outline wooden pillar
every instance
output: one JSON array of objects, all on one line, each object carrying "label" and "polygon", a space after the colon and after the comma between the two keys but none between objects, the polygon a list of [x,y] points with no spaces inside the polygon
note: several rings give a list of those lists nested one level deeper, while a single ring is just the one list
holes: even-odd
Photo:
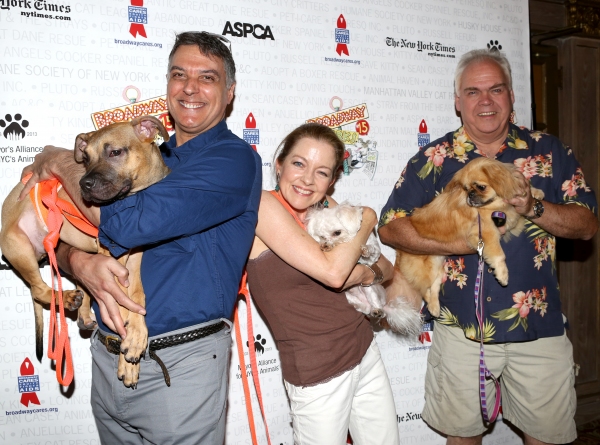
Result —
[{"label": "wooden pillar", "polygon": [[[598,247],[599,235],[591,242],[558,240],[557,252],[559,261],[558,270],[563,310],[570,322],[569,337],[573,343],[575,363],[580,366],[576,384],[578,398],[577,423],[582,424],[598,418],[600,414],[600,307]],[[600,148],[600,40],[580,37],[569,37],[558,41],[558,62],[562,75],[562,86],[559,90],[559,123],[561,140],[572,148],[583,169],[586,180],[600,198],[599,152]]]}]

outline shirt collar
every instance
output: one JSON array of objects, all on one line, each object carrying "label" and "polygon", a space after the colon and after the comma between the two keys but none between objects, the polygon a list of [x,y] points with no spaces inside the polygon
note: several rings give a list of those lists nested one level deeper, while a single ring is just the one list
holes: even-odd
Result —
[{"label": "shirt collar", "polygon": [[[503,144],[494,157],[496,160],[507,148],[514,149],[526,149],[528,146],[521,146],[524,142],[520,140],[518,131],[520,128],[513,124],[509,123],[508,133]],[[467,132],[465,130],[463,125],[453,134],[453,147],[463,147],[462,151],[468,152],[473,150],[473,152],[482,156],[485,156],[476,146],[474,142],[470,138]]]}]

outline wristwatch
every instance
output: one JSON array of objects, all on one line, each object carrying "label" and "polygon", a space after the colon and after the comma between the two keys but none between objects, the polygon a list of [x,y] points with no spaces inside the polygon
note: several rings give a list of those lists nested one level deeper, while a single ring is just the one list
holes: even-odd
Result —
[{"label": "wristwatch", "polygon": [[528,219],[532,220],[538,218],[542,216],[544,212],[544,206],[541,200],[534,198],[534,203],[532,207],[533,213],[533,215],[529,216]]}]

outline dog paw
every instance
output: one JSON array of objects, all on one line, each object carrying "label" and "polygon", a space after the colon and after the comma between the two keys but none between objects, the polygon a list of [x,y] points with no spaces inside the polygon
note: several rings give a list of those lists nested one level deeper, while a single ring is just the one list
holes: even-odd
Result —
[{"label": "dog paw", "polygon": [[440,300],[436,299],[429,302],[427,307],[430,313],[433,317],[438,318],[440,315],[440,310],[441,310],[439,301]]},{"label": "dog paw", "polygon": [[147,345],[147,330],[145,324],[136,328],[130,323],[127,327],[127,335],[121,344],[121,351],[126,361],[133,363],[137,363],[145,352]]},{"label": "dog paw", "polygon": [[532,187],[531,188],[531,195],[536,199],[541,200],[543,199],[545,195],[543,191],[539,189]]},{"label": "dog paw", "polygon": [[73,311],[79,309],[82,303],[84,294],[80,289],[76,289],[74,290],[63,291],[63,302],[65,310]]},{"label": "dog paw", "polygon": [[371,311],[370,316],[372,318],[374,318],[379,319],[384,317],[385,315],[383,309],[375,309]]},{"label": "dog paw", "polygon": [[126,360],[123,354],[120,354],[119,359],[117,374],[119,379],[122,380],[124,385],[131,388],[135,389],[139,378],[139,372],[140,366],[139,362],[137,363],[131,363]]},{"label": "dog paw", "polygon": [[494,269],[494,274],[498,282],[503,286],[507,286],[508,282],[508,269],[505,267],[500,268]]},{"label": "dog paw", "polygon": [[85,317],[79,316],[77,320],[77,324],[80,330],[92,330],[96,327],[97,323],[94,317],[91,313],[89,317]]}]

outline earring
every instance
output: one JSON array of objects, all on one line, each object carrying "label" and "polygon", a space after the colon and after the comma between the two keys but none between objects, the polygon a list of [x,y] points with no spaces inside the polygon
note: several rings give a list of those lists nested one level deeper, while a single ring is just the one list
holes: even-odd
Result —
[{"label": "earring", "polygon": [[328,208],[329,207],[329,203],[327,199],[327,197],[325,197],[323,203],[322,203],[324,208]]},{"label": "earring", "polygon": [[278,172],[276,175],[276,179],[277,183],[276,181],[275,191],[278,192],[280,191],[279,181],[280,177],[280,175]]},{"label": "earring", "polygon": [[514,110],[510,113],[509,120],[509,122],[513,124],[515,124],[517,122],[516,113]]}]

